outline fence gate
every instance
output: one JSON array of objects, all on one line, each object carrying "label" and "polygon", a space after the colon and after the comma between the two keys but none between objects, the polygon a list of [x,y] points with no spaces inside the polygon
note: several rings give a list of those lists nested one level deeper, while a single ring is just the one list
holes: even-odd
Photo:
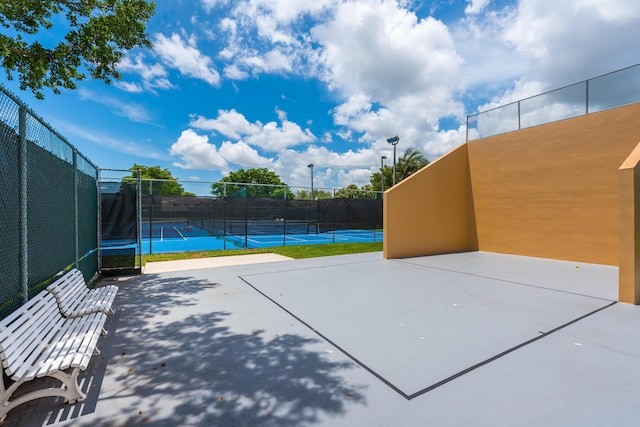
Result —
[{"label": "fence gate", "polygon": [[100,169],[99,185],[100,201],[100,228],[99,263],[100,271],[105,275],[141,274],[142,269],[142,251],[140,230],[141,200],[141,183],[139,171],[107,169]]}]

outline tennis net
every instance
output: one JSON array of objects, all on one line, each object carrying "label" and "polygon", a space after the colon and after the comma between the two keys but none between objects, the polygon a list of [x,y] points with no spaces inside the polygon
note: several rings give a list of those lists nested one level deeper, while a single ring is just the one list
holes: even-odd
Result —
[{"label": "tennis net", "polygon": [[271,235],[275,234],[279,235],[286,234],[318,234],[319,225],[317,221],[307,221],[287,220],[283,219],[281,220],[237,220],[215,221],[214,230],[209,230],[216,235]]}]

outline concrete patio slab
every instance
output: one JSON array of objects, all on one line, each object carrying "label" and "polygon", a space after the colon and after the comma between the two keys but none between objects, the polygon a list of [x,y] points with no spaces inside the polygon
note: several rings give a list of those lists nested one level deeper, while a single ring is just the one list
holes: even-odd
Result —
[{"label": "concrete patio slab", "polygon": [[[405,397],[412,398],[471,368],[586,315],[608,306],[612,301],[568,292],[563,285],[576,283],[575,275],[597,276],[598,266],[585,266],[577,273],[574,265],[567,269],[565,263],[547,268],[546,274],[539,274],[537,268],[546,266],[537,259],[517,257],[502,265],[506,270],[499,269],[495,255],[488,255],[494,265],[478,275],[478,264],[461,263],[455,271],[439,267],[428,267],[418,262],[393,262],[373,263],[365,268],[338,266],[325,266],[278,273],[274,272],[241,276],[246,282],[355,360]],[[528,274],[535,271],[538,277],[518,278],[516,271]],[[504,276],[509,280],[489,278]]]},{"label": "concrete patio slab", "polygon": [[165,261],[149,262],[145,264],[144,271],[145,274],[152,274],[206,268],[210,268],[226,266],[253,264],[291,260],[292,258],[272,253],[267,253],[263,254],[252,254],[217,257],[209,257],[183,260]]},{"label": "concrete patio slab", "polygon": [[98,343],[102,351],[83,375],[82,388],[88,392],[88,400],[70,407],[51,397],[23,405],[9,413],[5,426],[292,426],[575,426],[634,425],[640,413],[640,370],[634,368],[640,357],[640,307],[610,303],[617,286],[617,267],[570,263],[486,253],[470,253],[387,261],[378,253],[365,254],[168,272],[108,280],[120,286],[115,313],[108,319],[109,334]]}]

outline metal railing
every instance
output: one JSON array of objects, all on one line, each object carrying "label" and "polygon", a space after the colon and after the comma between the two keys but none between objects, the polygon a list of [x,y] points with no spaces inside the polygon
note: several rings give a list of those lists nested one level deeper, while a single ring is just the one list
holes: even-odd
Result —
[{"label": "metal railing", "polygon": [[640,102],[640,64],[623,69],[508,104],[467,116],[467,131],[466,140],[470,141],[561,120],[566,119]]}]

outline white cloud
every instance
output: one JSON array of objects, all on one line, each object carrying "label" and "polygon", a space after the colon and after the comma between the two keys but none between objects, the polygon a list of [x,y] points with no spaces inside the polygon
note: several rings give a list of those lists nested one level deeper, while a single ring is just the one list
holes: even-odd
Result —
[{"label": "white cloud", "polygon": [[173,88],[173,86],[168,79],[168,73],[162,65],[156,63],[151,65],[145,64],[143,55],[139,54],[133,57],[126,55],[118,65],[118,70],[124,73],[134,73],[138,75],[142,78],[142,86],[136,83],[116,82],[116,85],[122,89],[131,92],[141,92],[146,89],[153,92],[157,89],[167,90]]},{"label": "white cloud", "polygon": [[220,85],[220,76],[215,68],[212,60],[196,48],[196,41],[193,36],[183,40],[181,36],[174,32],[169,38],[159,33],[155,35],[154,52],[159,55],[166,65],[179,70],[182,75],[202,80],[214,86]]},{"label": "white cloud", "polygon": [[204,170],[217,168],[225,170],[228,166],[227,161],[219,154],[215,145],[209,143],[209,137],[205,135],[199,135],[191,129],[183,131],[177,141],[170,147],[169,151],[170,155],[179,157],[182,161],[180,162],[174,162],[174,166],[185,169],[200,169]]},{"label": "white cloud", "polygon": [[134,93],[140,93],[144,92],[144,91],[143,87],[136,83],[130,82],[119,81],[115,81],[114,86],[118,87],[118,88],[127,92]]},{"label": "white cloud", "polygon": [[467,0],[468,5],[465,9],[465,13],[470,14],[476,14],[481,12],[491,1],[492,0]]},{"label": "white cloud", "polygon": [[236,140],[241,140],[247,144],[266,151],[276,152],[286,148],[317,140],[308,128],[304,130],[297,124],[286,119],[286,114],[278,110],[276,111],[281,121],[281,125],[275,122],[270,122],[263,124],[258,121],[252,124],[241,114],[234,110],[219,110],[217,119],[209,119],[199,116],[190,123],[193,128],[212,131]]},{"label": "white cloud", "polygon": [[334,122],[358,133],[360,142],[379,147],[385,139],[395,134],[401,134],[405,147],[417,145],[437,129],[438,119],[443,116],[463,116],[463,105],[455,100],[459,86],[461,57],[457,54],[453,39],[447,27],[443,23],[432,18],[418,19],[414,13],[402,8],[395,1],[367,2],[341,2],[332,19],[310,31],[314,38],[322,47],[323,79],[335,90],[343,95],[345,101],[333,110]]},{"label": "white cloud", "polygon": [[261,156],[257,151],[242,141],[236,143],[232,143],[226,140],[220,147],[219,152],[228,162],[245,167],[255,168],[266,167],[274,167],[271,160]]},{"label": "white cloud", "polygon": [[[363,92],[376,101],[385,104],[400,96],[418,92],[426,94],[434,89],[454,87],[460,61],[446,26],[432,18],[419,20],[414,13],[398,8],[395,1],[379,2],[346,2],[340,5],[333,20],[312,30],[313,37],[323,46],[323,56],[328,74],[324,77],[330,85],[349,96]],[[425,103],[434,102],[426,97]]]},{"label": "white cloud", "polygon": [[372,173],[372,169],[352,169],[348,170],[338,170],[337,175],[338,186],[342,188],[346,187],[351,184],[355,184],[359,186],[362,186],[370,183],[370,178]]},{"label": "white cloud", "polygon": [[258,151],[241,141],[234,143],[225,140],[219,147],[209,141],[209,137],[205,135],[200,135],[191,129],[183,131],[177,141],[170,147],[169,152],[172,156],[179,157],[181,161],[172,163],[177,167],[185,169],[198,169],[205,170],[218,169],[224,172],[229,172],[231,164],[243,167],[268,167],[273,168],[273,163],[271,159],[261,156]]},{"label": "white cloud", "polygon": [[274,122],[270,122],[261,127],[260,131],[251,135],[246,138],[246,142],[252,145],[257,146],[264,150],[275,152],[298,145],[315,141],[316,139],[309,129],[303,130],[298,124],[283,119],[281,126]]},{"label": "white cloud", "polygon": [[224,77],[231,80],[245,80],[250,77],[248,73],[242,70],[236,65],[232,65],[224,67],[223,72]]},{"label": "white cloud", "polygon": [[205,10],[209,12],[210,10],[219,6],[223,6],[227,4],[229,0],[201,0],[204,8],[205,8]]},{"label": "white cloud", "polygon": [[256,133],[259,132],[260,123],[253,125],[246,120],[245,116],[233,109],[228,111],[222,110],[218,110],[218,117],[215,119],[208,119],[200,115],[196,119],[191,121],[190,125],[195,128],[203,130],[213,131],[223,135],[229,138],[240,139],[243,135]]},{"label": "white cloud", "polygon": [[239,63],[244,66],[251,69],[255,72],[264,72],[291,71],[293,68],[293,64],[295,57],[289,55],[279,49],[275,49],[263,54],[244,57],[239,60]]},{"label": "white cloud", "polygon": [[517,14],[514,20],[505,25],[504,38],[515,46],[516,51],[530,58],[535,66],[525,78],[544,81],[547,89],[553,88],[576,82],[637,63],[638,59],[638,51],[637,42],[640,38],[640,27],[636,24],[640,16],[640,9],[636,0],[617,0],[610,2],[563,0],[522,0],[518,3]]}]

